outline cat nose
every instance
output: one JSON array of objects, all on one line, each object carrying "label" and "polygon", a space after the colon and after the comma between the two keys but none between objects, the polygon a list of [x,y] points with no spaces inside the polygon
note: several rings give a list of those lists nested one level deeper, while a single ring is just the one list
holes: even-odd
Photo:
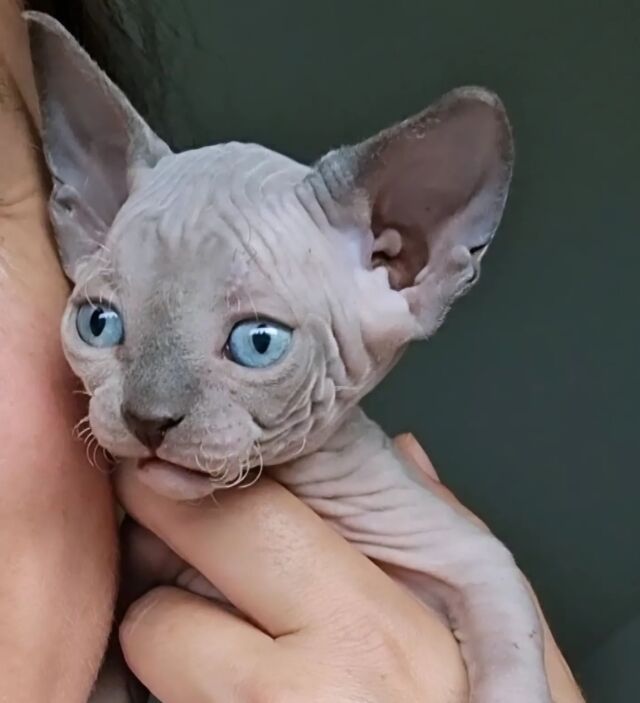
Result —
[{"label": "cat nose", "polygon": [[162,444],[167,432],[178,425],[184,418],[184,416],[142,416],[138,414],[130,408],[123,406],[122,411],[122,416],[128,428],[140,442],[153,452]]}]

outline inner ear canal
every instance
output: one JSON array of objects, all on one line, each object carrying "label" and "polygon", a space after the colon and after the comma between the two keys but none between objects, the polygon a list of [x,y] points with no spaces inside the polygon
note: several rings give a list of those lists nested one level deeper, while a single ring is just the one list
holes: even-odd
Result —
[{"label": "inner ear canal", "polygon": [[386,228],[375,236],[373,251],[373,257],[375,261],[376,256],[380,256],[387,260],[397,257],[400,253],[402,249],[402,237],[399,231],[393,228]]},{"label": "inner ear canal", "polygon": [[390,287],[394,290],[400,290],[413,286],[417,275],[426,265],[429,257],[428,247],[420,232],[411,233],[411,228],[406,226],[382,224],[374,218],[371,225],[374,236],[374,243],[372,253],[372,267],[377,268],[383,266],[388,272]]}]

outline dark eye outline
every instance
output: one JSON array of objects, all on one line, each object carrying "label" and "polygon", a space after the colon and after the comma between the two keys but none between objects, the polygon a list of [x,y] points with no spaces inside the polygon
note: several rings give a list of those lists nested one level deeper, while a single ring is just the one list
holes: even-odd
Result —
[{"label": "dark eye outline", "polygon": [[[223,357],[239,367],[253,371],[263,371],[274,368],[282,362],[289,353],[295,330],[288,325],[268,317],[260,316],[253,316],[251,317],[238,319],[233,325],[229,333],[222,351]],[[234,332],[241,326],[247,324],[266,325],[278,328],[289,333],[290,337],[290,343],[281,356],[274,363],[263,366],[254,367],[244,364],[235,358],[231,349],[231,339]]]},{"label": "dark eye outline", "polygon": [[[97,299],[86,299],[76,304],[75,311],[75,326],[76,332],[80,340],[87,346],[94,349],[112,349],[121,346],[125,340],[125,333],[124,320],[120,311],[116,306],[104,299],[99,298]],[[81,311],[85,308],[89,306],[95,310],[100,309],[106,311],[115,313],[120,321],[121,331],[119,340],[115,344],[100,346],[102,345],[94,345],[90,343],[83,337],[79,327],[79,322]]]}]

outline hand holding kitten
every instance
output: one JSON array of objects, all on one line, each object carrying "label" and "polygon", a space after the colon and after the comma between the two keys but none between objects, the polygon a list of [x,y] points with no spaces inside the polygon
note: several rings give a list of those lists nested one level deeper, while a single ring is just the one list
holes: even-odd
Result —
[{"label": "hand holding kitten", "polygon": [[[138,584],[164,584],[139,599],[128,611],[119,633],[129,666],[164,703],[191,701],[317,700],[346,701],[428,701],[432,703],[466,703],[468,696],[465,668],[453,636],[437,615],[410,596],[278,484],[267,479],[248,489],[225,492],[216,497],[217,504],[185,505],[159,496],[139,482],[139,472],[123,471],[117,484],[128,511],[151,531],[135,527],[128,544],[136,551],[126,561],[136,565]],[[547,674],[556,703],[580,703],[582,699],[555,642],[546,627]],[[439,481],[426,455],[410,435],[394,440],[401,454],[421,469],[431,489],[472,519],[476,520]],[[193,565],[246,614],[248,621],[197,594],[206,591]],[[188,563],[171,553],[164,543],[170,544]]]}]

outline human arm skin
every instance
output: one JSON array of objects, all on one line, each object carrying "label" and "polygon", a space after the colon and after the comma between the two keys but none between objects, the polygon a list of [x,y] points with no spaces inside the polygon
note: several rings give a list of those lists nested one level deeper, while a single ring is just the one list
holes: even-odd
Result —
[{"label": "human arm skin", "polygon": [[77,386],[61,354],[58,325],[69,289],[59,266],[46,215],[48,184],[40,156],[37,135],[37,109],[27,38],[17,1],[0,0],[0,328],[2,343],[0,366],[0,552],[3,567],[0,579],[0,644],[0,699],[18,703],[85,703],[97,671],[110,626],[115,584],[116,545],[113,503],[107,476],[89,465],[83,444],[73,439],[73,427],[85,412],[82,396],[71,393]]}]

